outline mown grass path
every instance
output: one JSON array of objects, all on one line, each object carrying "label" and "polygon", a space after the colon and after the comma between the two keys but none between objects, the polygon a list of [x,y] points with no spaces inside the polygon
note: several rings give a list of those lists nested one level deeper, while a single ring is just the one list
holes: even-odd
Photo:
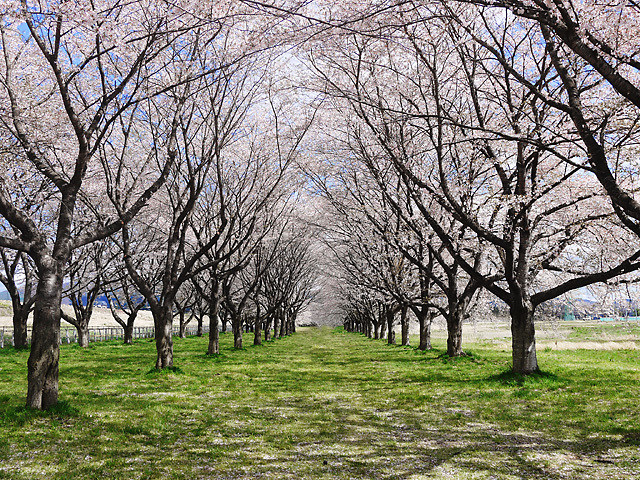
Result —
[{"label": "mown grass path", "polygon": [[369,479],[478,478],[509,479],[640,478],[640,351],[540,352],[540,360],[547,373],[522,380],[507,374],[510,353],[476,345],[467,346],[473,355],[453,360],[445,357],[441,348],[423,352],[325,328],[305,330],[259,347],[232,350],[230,335],[223,335],[222,356],[206,357],[206,338],[175,339],[176,372],[156,372],[150,369],[154,361],[154,343],[141,340],[129,347],[110,341],[84,350],[74,346],[62,346],[60,377],[61,406],[55,411],[42,414],[22,408],[26,386],[26,352],[0,351],[0,478],[20,479],[230,479],[261,478],[284,479]]}]

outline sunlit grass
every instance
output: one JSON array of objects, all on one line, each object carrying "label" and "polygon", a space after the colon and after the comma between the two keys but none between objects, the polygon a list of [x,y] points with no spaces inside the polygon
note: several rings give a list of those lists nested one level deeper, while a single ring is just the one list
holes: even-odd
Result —
[{"label": "sunlit grass", "polygon": [[429,353],[383,343],[338,330],[310,329],[287,338],[238,351],[231,349],[231,335],[222,335],[222,355],[211,357],[205,355],[207,338],[175,339],[175,371],[157,372],[151,368],[155,360],[154,342],[143,339],[128,347],[114,342],[92,344],[87,350],[74,346],[62,346],[60,374],[60,406],[49,412],[34,412],[23,407],[26,385],[26,352],[0,350],[0,478],[23,479],[56,478],[163,479],[271,478],[275,479],[432,478],[632,478],[640,476],[640,350],[592,351],[540,351],[541,374],[523,378],[509,373],[510,353],[485,344],[466,345],[467,357],[449,359],[440,340]]}]

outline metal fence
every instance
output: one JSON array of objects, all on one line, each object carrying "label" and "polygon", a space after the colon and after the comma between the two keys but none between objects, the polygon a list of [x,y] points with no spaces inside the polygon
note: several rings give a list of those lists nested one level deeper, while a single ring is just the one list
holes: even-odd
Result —
[{"label": "metal fence", "polygon": [[[124,329],[121,327],[90,327],[88,336],[90,343],[114,340],[124,340]],[[13,327],[0,327],[0,348],[14,346]],[[77,343],[78,339],[77,329],[73,328],[61,328],[60,337],[60,344],[66,344]],[[133,339],[155,338],[155,327],[133,327]],[[196,335],[198,330],[197,325],[187,325],[185,332],[187,336],[191,336]],[[178,336],[180,332],[179,326],[173,326],[173,335]],[[208,325],[203,325],[203,334],[207,334],[209,330]],[[31,329],[28,329],[27,339],[31,342]]]}]

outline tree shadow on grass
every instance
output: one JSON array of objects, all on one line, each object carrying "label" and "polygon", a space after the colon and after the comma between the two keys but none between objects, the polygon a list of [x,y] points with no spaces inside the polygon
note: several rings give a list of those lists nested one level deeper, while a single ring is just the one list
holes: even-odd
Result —
[{"label": "tree shadow on grass", "polygon": [[550,382],[548,381],[556,382],[564,380],[552,373],[539,370],[528,375],[526,375],[509,370],[498,374],[489,376],[486,381],[495,382],[508,386],[522,386],[527,383],[532,384]]},{"label": "tree shadow on grass", "polygon": [[0,396],[0,428],[13,427],[20,427],[36,419],[48,418],[60,421],[68,418],[80,416],[80,411],[75,407],[66,401],[60,401],[55,405],[46,410],[39,410],[23,405],[17,405],[13,402],[16,398],[6,395]]},{"label": "tree shadow on grass", "polygon": [[[351,407],[346,398],[328,399],[301,397],[281,403],[270,403],[259,407],[246,405],[236,407],[242,409],[243,415],[227,411],[228,417],[215,424],[191,424],[189,437],[154,434],[135,429],[126,431],[132,435],[141,435],[137,449],[134,441],[125,448],[105,442],[95,446],[106,451],[111,460],[106,463],[88,461],[59,469],[56,478],[74,478],[81,470],[90,478],[130,478],[139,474],[146,478],[158,478],[170,472],[172,478],[242,479],[257,478],[282,479],[371,479],[474,478],[511,479],[516,478],[562,480],[581,478],[605,479],[630,478],[640,473],[640,452],[636,451],[630,465],[618,453],[639,445],[640,433],[638,429],[628,430],[617,439],[561,438],[537,432],[510,432],[488,423],[475,422],[471,417],[466,424],[450,425],[443,423],[417,426],[419,415],[398,411]],[[335,418],[329,423],[321,414]],[[126,465],[127,473],[117,474]],[[179,466],[173,463],[179,457]]]}]

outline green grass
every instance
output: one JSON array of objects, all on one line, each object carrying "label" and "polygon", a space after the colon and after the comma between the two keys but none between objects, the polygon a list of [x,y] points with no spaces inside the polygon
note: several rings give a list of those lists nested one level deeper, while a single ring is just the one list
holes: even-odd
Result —
[{"label": "green grass", "polygon": [[93,344],[87,349],[64,345],[61,349],[60,405],[49,412],[36,412],[25,408],[27,353],[0,349],[0,479],[271,479],[409,479],[444,478],[527,479],[633,478],[640,476],[640,350],[578,351],[540,351],[539,358],[543,373],[526,378],[508,373],[511,353],[480,344],[465,346],[471,356],[447,359],[440,341],[432,351],[421,352],[410,347],[392,346],[339,330],[309,329],[262,346],[233,351],[230,335],[222,335],[222,355],[206,357],[206,338],[175,339],[175,370],[158,372],[150,368],[155,361],[154,342],[143,339],[128,347],[114,342]]},{"label": "green grass", "polygon": [[581,339],[618,340],[622,337],[626,339],[631,338],[635,339],[640,338],[640,323],[637,321],[616,321],[618,322],[591,324],[581,326],[575,326],[571,327],[571,331],[569,337],[571,339]]}]

